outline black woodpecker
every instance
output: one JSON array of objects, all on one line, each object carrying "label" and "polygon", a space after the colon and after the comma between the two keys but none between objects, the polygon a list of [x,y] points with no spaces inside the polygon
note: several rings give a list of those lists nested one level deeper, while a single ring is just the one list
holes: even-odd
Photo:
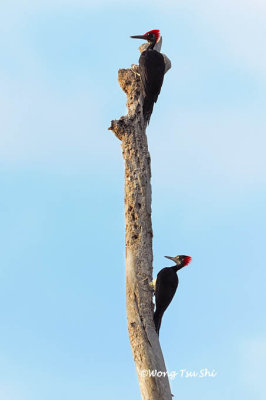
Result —
[{"label": "black woodpecker", "polygon": [[154,49],[155,45],[160,39],[160,30],[152,30],[142,35],[131,36],[131,38],[143,39],[148,41],[149,45],[145,51],[143,51],[139,59],[139,68],[143,91],[144,98],[143,107],[143,111],[144,117],[148,124],[153,110],[154,103],[156,102],[161,90],[166,69],[165,60],[163,55],[158,51]]},{"label": "black woodpecker", "polygon": [[163,315],[165,311],[171,302],[174,296],[177,289],[179,280],[178,279],[177,271],[184,267],[190,263],[192,259],[190,256],[183,255],[179,255],[175,257],[164,256],[167,258],[175,262],[176,264],[175,266],[163,268],[157,275],[157,279],[153,281],[152,285],[154,289],[155,293],[155,301],[156,309],[154,315],[154,322],[156,331],[159,336],[159,332]]}]

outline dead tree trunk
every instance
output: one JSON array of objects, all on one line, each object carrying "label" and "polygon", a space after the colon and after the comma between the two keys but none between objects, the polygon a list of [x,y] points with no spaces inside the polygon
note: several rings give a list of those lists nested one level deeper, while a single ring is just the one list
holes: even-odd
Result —
[{"label": "dead tree trunk", "polygon": [[[126,234],[126,298],[129,338],[137,371],[141,394],[143,400],[172,400],[168,377],[165,373],[166,369],[157,333],[155,331],[153,320],[153,312],[152,291],[148,285],[152,280],[152,264],[153,260],[152,239],[153,235],[151,217],[151,180],[150,157],[147,144],[146,129],[146,124],[143,118],[142,109],[143,97],[141,91],[140,77],[130,69],[120,70],[118,78],[121,87],[127,96],[128,115],[117,120],[112,121],[110,129],[122,142],[122,150],[125,163],[125,212]],[[138,73],[138,67],[134,65],[134,71]],[[154,376],[150,376],[153,372]]]}]

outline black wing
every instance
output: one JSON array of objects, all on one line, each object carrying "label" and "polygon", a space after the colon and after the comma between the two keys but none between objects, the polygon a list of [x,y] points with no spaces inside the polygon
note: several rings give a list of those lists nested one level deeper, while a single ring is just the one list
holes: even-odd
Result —
[{"label": "black wing", "polygon": [[165,64],[163,55],[155,50],[150,49],[143,52],[140,57],[139,62],[140,74],[143,87],[144,95],[144,103],[143,110],[144,114],[149,116],[152,112],[153,106],[157,99],[162,87],[164,77],[165,69]]},{"label": "black wing", "polygon": [[159,272],[157,276],[156,283],[155,293],[156,309],[154,315],[154,322],[156,331],[159,336],[159,332],[163,315],[165,311],[171,302],[178,286],[178,277],[175,271],[170,267],[166,267]]},{"label": "black wing", "polygon": [[142,82],[144,89],[145,96],[153,98],[155,103],[156,102],[162,86],[164,77],[165,68],[165,64],[164,59],[161,53],[160,53],[155,50],[147,50],[142,53],[139,60],[140,73]]},{"label": "black wing", "polygon": [[167,308],[171,302],[175,294],[176,290],[178,286],[178,277],[175,271],[170,267],[166,267],[159,272],[157,276],[155,294],[156,306],[156,310],[164,313]]}]

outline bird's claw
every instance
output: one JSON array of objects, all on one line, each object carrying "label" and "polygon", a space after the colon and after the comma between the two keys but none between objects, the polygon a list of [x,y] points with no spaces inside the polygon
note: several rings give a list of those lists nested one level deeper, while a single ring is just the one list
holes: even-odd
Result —
[{"label": "bird's claw", "polygon": [[[148,282],[148,278],[143,278],[145,279],[141,279],[140,282],[143,286],[143,290],[148,291],[153,290],[152,291],[152,292],[156,291],[154,290],[154,286],[153,282]],[[147,289],[148,287],[148,290]]]},{"label": "bird's claw", "polygon": [[138,65],[134,65],[134,63],[131,68],[131,69],[135,76],[140,77],[140,73],[135,70],[135,69],[139,70],[137,69],[139,68]]}]

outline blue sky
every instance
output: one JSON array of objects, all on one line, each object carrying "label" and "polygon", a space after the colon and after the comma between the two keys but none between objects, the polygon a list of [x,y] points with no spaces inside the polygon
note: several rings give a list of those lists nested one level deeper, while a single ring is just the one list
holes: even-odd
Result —
[{"label": "blue sky", "polygon": [[172,68],[167,74],[147,132],[152,162],[154,253],[154,273],[168,264],[163,255],[190,254],[193,258],[192,264],[179,274],[180,284],[177,294],[163,320],[160,338],[168,370],[210,368],[218,372],[215,379],[176,379],[171,382],[172,393],[184,400],[199,398],[220,400],[224,398],[242,400],[265,399],[264,375],[266,354],[265,283],[266,164],[265,159],[266,54],[264,40],[266,32],[266,6],[260,1],[182,1],[115,2],[78,0],[10,1],[0,5],[0,96],[1,118],[0,151],[1,217],[0,238],[0,398],[4,400],[49,400],[140,398],[135,369],[128,340],[125,304],[123,166],[120,144],[108,129],[110,121],[126,113],[125,98],[117,82],[117,70],[138,62],[138,42],[129,39],[130,35],[145,33],[148,29],[160,28],[163,36],[163,50],[172,61]]}]

